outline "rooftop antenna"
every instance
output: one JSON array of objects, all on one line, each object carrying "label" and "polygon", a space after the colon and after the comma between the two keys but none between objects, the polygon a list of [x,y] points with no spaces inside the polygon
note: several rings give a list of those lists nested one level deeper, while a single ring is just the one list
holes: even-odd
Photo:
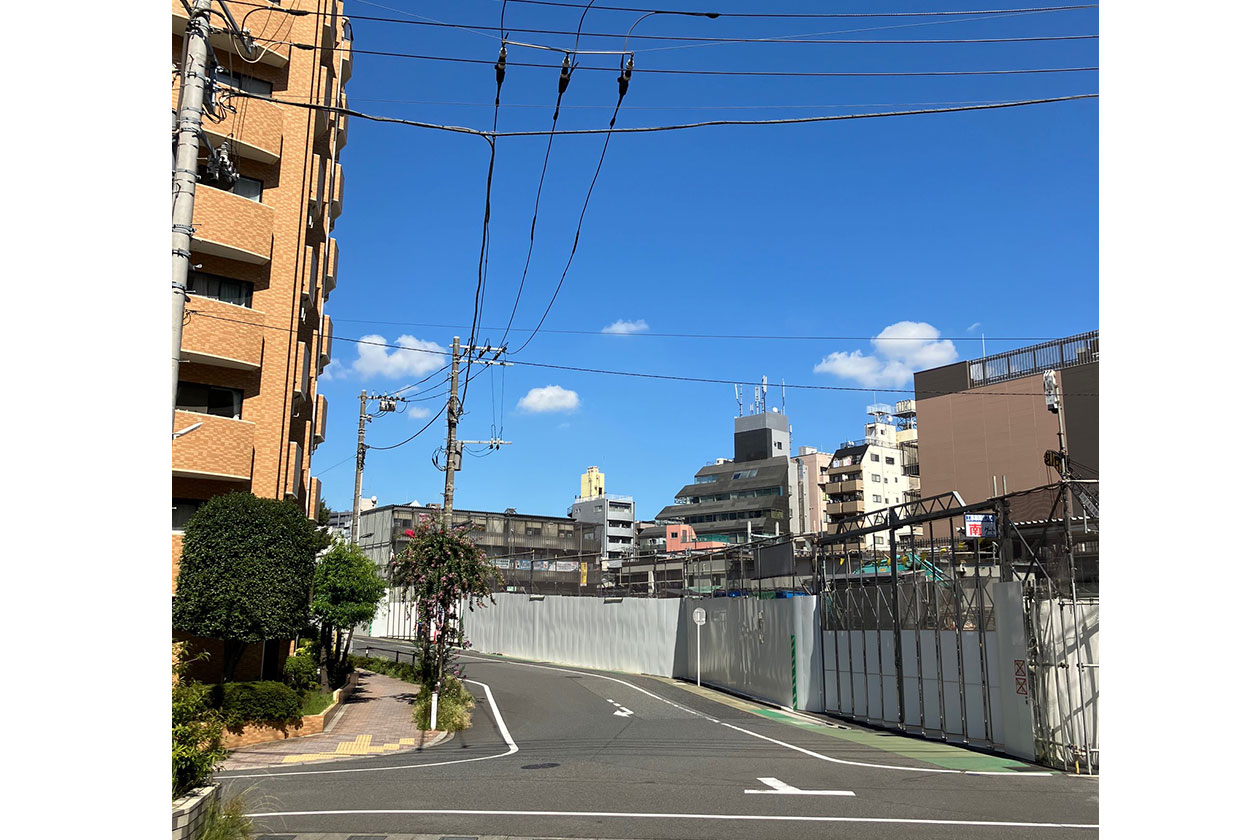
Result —
[{"label": "rooftop antenna", "polygon": [[735,396],[739,410],[738,416],[742,417],[742,387],[738,382],[734,386]]},{"label": "rooftop antenna", "polygon": [[781,379],[781,413],[785,413],[786,393],[786,389],[785,380]]},{"label": "rooftop antenna", "polygon": [[767,377],[763,375],[760,388],[761,392],[761,409],[763,413],[767,411],[766,405],[767,383]]}]

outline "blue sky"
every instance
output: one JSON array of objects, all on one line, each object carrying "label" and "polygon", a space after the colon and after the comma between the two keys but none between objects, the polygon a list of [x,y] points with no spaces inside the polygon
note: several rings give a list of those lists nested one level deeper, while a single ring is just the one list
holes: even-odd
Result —
[{"label": "blue sky", "polygon": [[[516,360],[673,375],[872,388],[861,392],[789,390],[785,401],[795,445],[831,448],[860,433],[869,401],[897,399],[915,369],[979,355],[982,332],[989,352],[1023,344],[999,337],[1056,337],[1098,327],[1098,111],[1096,99],[991,111],[788,126],[726,127],[612,137],[582,228],[577,255],[543,329],[597,332],[619,321],[647,325],[631,335],[539,333]],[[647,69],[888,72],[1097,66],[1097,41],[919,45],[732,44],[664,50],[681,44],[636,36],[774,37],[829,32],[828,38],[925,39],[1097,34],[1096,9],[973,19],[695,19],[656,15],[640,23],[630,43],[637,67],[617,127],[890,110],[1098,92],[1096,72],[990,76],[817,78],[653,75]],[[651,518],[706,460],[730,456],[735,400],[731,386],[627,378],[516,366],[481,375],[469,388],[460,437],[486,440],[494,428],[514,445],[465,462],[455,484],[459,507],[563,515],[588,464],[605,470],[609,492],[635,496],[640,518]],[[339,283],[327,304],[338,338],[382,337],[386,342],[445,348],[454,334],[467,339],[477,277],[488,146],[477,137],[353,120],[344,152],[345,208],[334,232],[341,248]],[[371,113],[489,129],[493,115],[494,75],[491,66],[358,55],[348,87],[349,107]],[[335,342],[333,364],[319,381],[330,407],[327,436],[312,460],[332,509],[350,507],[359,390],[390,391],[422,379],[441,357]],[[546,137],[500,139],[495,167],[482,340],[499,342],[519,286]],[[533,259],[513,328],[534,328],[556,287],[603,141],[601,136],[559,137],[554,142],[541,200]],[[441,501],[442,476],[429,461],[446,436],[443,419],[397,450],[368,452],[363,493],[384,503]],[[353,20],[356,49],[495,60],[499,39],[455,29]],[[512,67],[512,61],[558,66],[559,54],[510,46],[500,130],[547,130],[551,123],[558,69]],[[615,57],[584,56],[563,101],[558,128],[605,128],[616,97]],[[581,9],[508,4],[506,24],[512,39],[568,47],[573,37],[521,33],[526,28],[574,31]],[[386,447],[408,438],[444,406],[441,388],[368,425],[368,444]],[[395,3],[385,5],[436,21],[498,27],[500,2]],[[583,32],[623,34],[638,14],[591,10]],[[722,11],[815,11],[828,4],[722,0]],[[852,336],[854,340],[683,339],[658,333]],[[913,322],[921,343],[870,341],[900,322]],[[346,0],[347,14],[407,18],[376,3]],[[582,35],[583,49],[620,49],[622,40]],[[906,1],[898,11],[952,7]],[[520,345],[529,333],[513,331],[508,346]]]}]

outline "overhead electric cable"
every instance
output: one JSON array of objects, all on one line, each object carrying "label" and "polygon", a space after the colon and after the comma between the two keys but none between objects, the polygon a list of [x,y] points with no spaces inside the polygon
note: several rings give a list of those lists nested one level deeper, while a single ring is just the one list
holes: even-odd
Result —
[{"label": "overhead electric cable", "polygon": [[[872,18],[895,17],[930,17],[1020,12],[1027,13],[1039,13],[1097,8],[1099,4],[1083,4],[1043,7],[979,10],[903,11],[881,12],[806,13],[758,12],[728,12],[672,10],[602,5],[592,7],[602,11],[619,11],[640,13],[662,11],[677,15],[732,18]],[[581,4],[556,0],[506,0],[513,3],[559,7],[581,8]],[[367,5],[378,5],[372,2]]]},{"label": "overhead electric cable", "polygon": [[[1065,96],[1011,101],[980,105],[836,115],[819,115],[808,117],[759,120],[715,120],[682,124],[608,129],[575,129],[550,131],[526,131],[496,132],[493,136],[501,137],[514,136],[570,135],[643,133],[682,130],[714,126],[799,124],[836,121],[979,111],[1099,98],[1099,94],[1077,94]],[[320,110],[373,121],[486,137],[491,136],[489,132],[462,126],[448,125],[370,114],[347,108],[284,100],[245,91],[233,91],[231,95],[257,99],[283,105],[311,110]]]},{"label": "overhead electric cable", "polygon": [[[841,78],[858,77],[946,77],[1022,75],[1098,71],[1098,66],[983,70],[907,71],[766,71],[744,70],[709,70],[674,68],[640,68],[637,72],[650,74],[737,77]],[[357,55],[368,55],[419,60],[489,65],[495,63],[482,59],[397,52],[334,47],[334,51],[352,52]],[[316,50],[315,45],[296,42],[265,39],[256,40],[288,45],[299,49]],[[551,69],[551,65],[519,61],[513,66]],[[589,67],[593,71],[620,72],[619,67]]]}]

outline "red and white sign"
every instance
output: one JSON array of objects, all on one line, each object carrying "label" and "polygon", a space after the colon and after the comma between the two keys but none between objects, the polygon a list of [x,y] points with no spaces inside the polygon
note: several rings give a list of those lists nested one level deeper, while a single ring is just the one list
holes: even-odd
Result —
[{"label": "red and white sign", "polygon": [[1016,683],[1016,691],[1017,695],[1027,696],[1027,683],[1026,679],[1017,677],[1015,681]]},{"label": "red and white sign", "polygon": [[1014,673],[1016,677],[1027,677],[1025,664],[1027,660],[1019,659],[1014,659]]}]

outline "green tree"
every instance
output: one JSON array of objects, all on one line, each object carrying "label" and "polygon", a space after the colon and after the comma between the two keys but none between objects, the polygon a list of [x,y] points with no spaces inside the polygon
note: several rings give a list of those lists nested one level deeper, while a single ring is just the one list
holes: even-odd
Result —
[{"label": "green tree", "polygon": [[328,552],[322,556],[315,569],[311,612],[320,625],[319,661],[321,665],[321,684],[325,690],[331,689],[330,672],[343,673],[355,626],[372,619],[380,602],[385,597],[386,583],[380,576],[373,561],[356,545],[337,538]]},{"label": "green tree", "polygon": [[331,511],[322,496],[319,500],[319,506],[316,524],[322,528],[328,526],[331,518]]},{"label": "green tree", "polygon": [[416,639],[422,658],[422,674],[426,685],[435,691],[449,671],[451,650],[467,647],[459,622],[455,620],[459,603],[467,598],[468,609],[483,606],[487,597],[492,604],[494,587],[502,585],[502,576],[468,535],[468,528],[444,529],[434,516],[422,520],[409,543],[389,564],[390,583],[403,588],[403,596],[417,605]]},{"label": "green tree", "polygon": [[292,502],[259,498],[243,491],[212,497],[196,512],[186,525],[173,611],[173,626],[194,635],[221,640],[224,644],[223,680],[230,680],[247,644],[295,636],[306,625],[317,543],[317,529]]}]

